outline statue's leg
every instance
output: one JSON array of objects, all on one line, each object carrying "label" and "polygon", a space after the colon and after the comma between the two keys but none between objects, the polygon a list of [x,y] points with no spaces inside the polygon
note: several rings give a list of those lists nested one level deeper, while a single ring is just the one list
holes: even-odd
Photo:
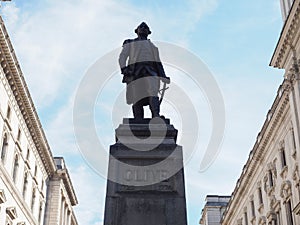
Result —
[{"label": "statue's leg", "polygon": [[159,115],[160,111],[159,97],[154,96],[150,96],[152,97],[149,97],[149,106],[152,114],[152,118],[161,116]]},{"label": "statue's leg", "polygon": [[136,103],[132,105],[133,114],[135,119],[143,119],[144,117],[144,111],[143,106],[141,102],[142,101],[140,101],[136,102]]},{"label": "statue's leg", "polygon": [[152,115],[152,118],[156,117],[160,117],[160,106],[158,94],[159,90],[160,80],[158,77],[151,77],[151,79],[149,79],[148,87],[149,93],[149,107],[151,111]]}]

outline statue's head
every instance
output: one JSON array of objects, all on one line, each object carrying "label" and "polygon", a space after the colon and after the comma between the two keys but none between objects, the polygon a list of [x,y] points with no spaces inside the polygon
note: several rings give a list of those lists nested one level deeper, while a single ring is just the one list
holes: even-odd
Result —
[{"label": "statue's head", "polygon": [[135,29],[135,33],[139,36],[149,36],[147,35],[151,34],[151,32],[149,26],[144,22],[143,22]]}]

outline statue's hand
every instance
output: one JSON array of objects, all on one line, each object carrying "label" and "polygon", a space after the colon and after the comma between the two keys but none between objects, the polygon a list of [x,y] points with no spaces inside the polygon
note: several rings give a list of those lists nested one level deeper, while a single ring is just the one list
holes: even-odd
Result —
[{"label": "statue's hand", "polygon": [[129,68],[127,67],[123,67],[125,68],[121,68],[121,73],[124,75],[128,75],[129,73]]},{"label": "statue's hand", "polygon": [[163,77],[161,78],[162,82],[163,82],[167,84],[170,84],[170,77]]}]

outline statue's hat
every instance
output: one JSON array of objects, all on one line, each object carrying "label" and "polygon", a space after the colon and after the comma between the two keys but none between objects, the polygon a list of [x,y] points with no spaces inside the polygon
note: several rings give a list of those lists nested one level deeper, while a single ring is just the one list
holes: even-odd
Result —
[{"label": "statue's hat", "polygon": [[148,34],[152,34],[151,33],[149,26],[144,22],[143,22],[135,29],[135,33],[137,33],[138,28],[143,27],[147,29],[148,30]]}]

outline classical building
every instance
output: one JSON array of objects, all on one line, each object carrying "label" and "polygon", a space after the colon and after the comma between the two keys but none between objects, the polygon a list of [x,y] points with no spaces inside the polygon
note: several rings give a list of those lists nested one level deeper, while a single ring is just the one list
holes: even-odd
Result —
[{"label": "classical building", "polygon": [[63,159],[53,157],[28,89],[8,35],[1,17],[0,18],[0,128],[0,225],[78,225],[72,208],[77,204],[77,199],[67,170]]},{"label": "classical building", "polygon": [[283,20],[284,21],[286,20],[289,14],[290,9],[292,8],[292,3],[293,5],[294,0],[280,0],[281,11]]},{"label": "classical building", "polygon": [[202,211],[202,216],[200,220],[200,224],[205,225],[220,225],[221,219],[224,212],[227,206],[231,196],[225,196],[211,195],[207,195],[205,201],[206,199],[206,203],[203,210]]},{"label": "classical building", "polygon": [[226,225],[300,225],[300,160],[300,74],[299,70],[300,64],[300,0],[281,0],[282,15],[284,21],[284,25],[278,42],[270,63],[270,66],[284,70],[284,79],[277,92],[277,95],[273,104],[266,117],[265,121],[261,130],[257,137],[256,142],[251,152],[226,208],[220,218],[220,223],[205,223],[209,206],[205,206],[200,224],[211,225],[219,224]]}]

